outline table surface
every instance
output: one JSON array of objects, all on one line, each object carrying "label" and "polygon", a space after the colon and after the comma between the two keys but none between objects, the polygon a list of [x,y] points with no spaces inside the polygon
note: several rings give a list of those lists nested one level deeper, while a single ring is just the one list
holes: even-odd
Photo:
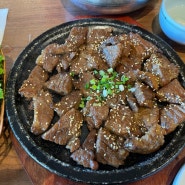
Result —
[{"label": "table surface", "polygon": [[[71,4],[69,0],[15,0],[5,0],[0,2],[0,8],[8,8],[9,10],[6,29],[2,46],[6,59],[6,69],[8,73],[17,57],[28,43],[45,31],[55,26],[68,21],[89,16],[95,16],[85,11],[83,11]],[[24,151],[16,140],[13,135],[10,138],[11,132],[7,128],[0,138],[0,185],[14,185],[12,184],[26,185],[34,184],[39,185],[60,184],[75,185],[75,183],[66,179],[62,179],[44,169],[31,159]],[[123,15],[110,16],[111,18],[123,20],[135,21],[140,25],[149,31],[161,37],[173,47],[185,63],[185,47],[177,44],[167,38],[161,31],[158,21],[158,16],[161,0],[152,0],[147,6],[135,12]],[[179,168],[185,160],[185,148],[169,165],[159,172],[145,179],[132,183],[132,185],[138,185],[171,184],[172,181]],[[38,176],[38,172],[42,172],[42,174]],[[132,19],[128,19],[128,15]]]}]

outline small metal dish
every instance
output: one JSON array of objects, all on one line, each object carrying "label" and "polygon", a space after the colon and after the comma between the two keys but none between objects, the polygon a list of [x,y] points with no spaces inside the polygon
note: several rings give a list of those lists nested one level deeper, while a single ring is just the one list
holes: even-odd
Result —
[{"label": "small metal dish", "polygon": [[85,10],[99,14],[119,14],[128,13],[139,9],[145,6],[150,0],[131,0],[133,1],[127,0],[71,0],[72,3],[81,8]]}]

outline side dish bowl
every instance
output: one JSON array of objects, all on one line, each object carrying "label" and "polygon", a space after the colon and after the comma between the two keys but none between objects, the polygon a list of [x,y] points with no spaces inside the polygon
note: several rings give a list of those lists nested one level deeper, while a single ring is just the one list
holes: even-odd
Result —
[{"label": "side dish bowl", "polygon": [[172,40],[178,43],[185,45],[185,13],[184,15],[185,9],[185,1],[181,0],[175,0],[177,1],[171,0],[163,0],[161,6],[159,14],[159,21],[162,31]]},{"label": "side dish bowl", "polygon": [[134,1],[126,0],[71,0],[71,2],[75,4],[77,6],[85,10],[86,10],[99,14],[117,14],[128,13],[139,9],[145,6],[150,0],[132,0]]}]

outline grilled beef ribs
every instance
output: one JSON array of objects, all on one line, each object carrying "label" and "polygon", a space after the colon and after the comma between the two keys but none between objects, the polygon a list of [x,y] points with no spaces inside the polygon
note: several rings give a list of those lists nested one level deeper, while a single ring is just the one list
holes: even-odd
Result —
[{"label": "grilled beef ribs", "polygon": [[177,79],[175,79],[172,81],[171,82],[160,89],[158,90],[156,94],[159,100],[160,101],[164,102],[175,103],[179,104],[180,103],[185,102],[185,90],[181,85]]},{"label": "grilled beef ribs", "polygon": [[59,73],[55,75],[50,77],[50,78],[45,84],[46,87],[51,90],[57,93],[62,95],[66,95],[70,93],[72,90],[72,85],[73,87],[72,80],[72,79],[70,75],[68,74],[70,73],[62,72],[64,73]]},{"label": "grilled beef ribs", "polygon": [[157,76],[149,72],[145,72],[138,70],[136,72],[135,70],[136,76],[136,78],[142,82],[148,85],[151,89],[156,90],[158,90],[159,86],[159,80]]},{"label": "grilled beef ribs", "polygon": [[172,80],[178,77],[179,72],[179,68],[174,64],[169,61],[165,56],[160,53],[154,53],[156,54],[152,54],[149,59],[148,58],[144,66],[144,70],[152,73],[158,77],[159,79],[159,84],[161,87],[167,84]]},{"label": "grilled beef ribs", "polygon": [[91,29],[90,27],[88,32],[87,39],[87,43],[89,44],[93,44],[97,45],[104,41],[105,39],[109,38],[112,34],[113,28],[109,27],[99,28],[101,27],[95,27]]},{"label": "grilled beef ribs", "polygon": [[59,62],[60,58],[60,56],[59,55],[55,55],[47,54],[45,52],[41,52],[43,53],[37,58],[36,63],[38,65],[42,66],[44,70],[45,70],[50,73],[51,73]]},{"label": "grilled beef ribs", "polygon": [[83,51],[76,60],[73,61],[70,68],[70,72],[76,74],[82,73],[88,71],[92,71],[94,69],[98,69],[99,67],[99,63],[103,62],[101,61],[103,60],[98,57],[95,56],[97,55],[92,55],[84,51]]},{"label": "grilled beef ribs", "polygon": [[89,96],[91,95],[90,90],[86,88],[86,85],[91,81],[89,80],[95,79],[94,75],[90,72],[84,72],[84,73],[79,75],[79,79],[73,79],[73,84],[75,88],[76,89],[80,90],[84,96]]},{"label": "grilled beef ribs", "polygon": [[66,146],[66,148],[70,150],[71,153],[79,149],[80,147],[80,143],[81,145],[80,140],[80,139],[76,137],[72,137],[74,138],[71,138],[68,142]]},{"label": "grilled beef ribs", "polygon": [[52,102],[52,98],[50,93],[47,91],[45,91],[41,90],[39,94],[38,92],[38,95],[33,97],[34,112],[34,116],[33,123],[31,126],[31,132],[37,135],[41,134],[46,131],[49,127],[54,115],[54,113],[53,109],[51,109]]},{"label": "grilled beef ribs", "polygon": [[31,72],[27,80],[25,80],[19,90],[19,94],[20,94],[25,97],[29,99],[34,97],[35,95],[36,97],[39,92],[40,92],[43,87],[45,83],[45,82],[48,78],[49,77],[47,72],[41,67],[37,65],[36,65],[32,71]]},{"label": "grilled beef ribs", "polygon": [[87,27],[73,27],[70,32],[68,38],[66,39],[64,44],[56,44],[58,43],[49,44],[43,51],[43,52],[48,53],[54,55],[63,54],[75,51],[77,51],[81,45],[82,45],[86,42],[88,29]]},{"label": "grilled beef ribs", "polygon": [[133,112],[127,106],[123,105],[118,105],[111,109],[110,110],[109,117],[105,123],[105,127],[113,133],[120,136],[127,136],[130,131],[132,126],[133,118]]},{"label": "grilled beef ribs", "polygon": [[82,93],[78,90],[74,91],[73,91],[69,94],[61,98],[61,101],[56,103],[53,105],[53,109],[56,111],[59,116],[61,116],[71,109],[72,108],[78,109],[79,107],[80,101],[81,103]]},{"label": "grilled beef ribs", "polygon": [[102,49],[103,57],[104,57],[106,61],[109,66],[109,67],[114,68],[116,67],[121,57],[123,48],[121,43],[120,43],[116,45],[109,45],[105,47]]},{"label": "grilled beef ribs", "polygon": [[147,86],[144,84],[138,81],[137,83],[136,81],[134,88],[135,88],[134,93],[135,96],[139,105],[142,106],[148,107],[152,107],[154,103],[155,94],[149,86]]},{"label": "grilled beef ribs", "polygon": [[124,145],[125,149],[129,151],[134,153],[147,154],[154,152],[160,148],[164,143],[164,132],[161,126],[157,124],[155,124],[141,137],[135,137],[129,138],[125,141]]},{"label": "grilled beef ribs", "polygon": [[155,45],[148,41],[142,38],[139,34],[131,32],[128,34],[131,47],[130,56],[130,58],[134,60],[135,62],[139,62],[139,63],[143,61],[143,60],[148,58],[152,54],[157,52],[158,50],[158,49]]},{"label": "grilled beef ribs", "polygon": [[79,137],[81,132],[80,127],[82,126],[83,118],[82,114],[77,110],[73,108],[70,110],[59,119],[49,130],[45,132],[42,136],[43,139],[51,141],[61,145],[65,145],[72,139],[77,138]]},{"label": "grilled beef ribs", "polygon": [[130,108],[133,112],[138,112],[139,108],[138,105],[137,100],[133,94],[132,93],[128,93],[126,99],[128,104]]},{"label": "grilled beef ribs", "polygon": [[87,136],[82,145],[82,148],[86,150],[89,150],[94,151],[96,147],[95,144],[96,143],[97,131],[96,129],[92,129]]},{"label": "grilled beef ribs", "polygon": [[165,107],[161,109],[160,114],[161,115],[160,118],[160,123],[161,127],[165,130],[165,134],[168,134],[175,130],[177,126],[179,126],[185,119],[185,107],[184,103],[180,105],[174,104],[170,104]]},{"label": "grilled beef ribs", "polygon": [[96,129],[100,128],[101,124],[102,126],[103,120],[104,122],[107,118],[109,111],[109,107],[105,105],[103,106],[90,106],[89,110],[89,114],[88,112],[87,117],[89,117],[88,121],[90,118],[91,120],[91,125],[93,122],[93,128],[97,128]]},{"label": "grilled beef ribs", "polygon": [[96,160],[95,162],[95,157],[94,153],[90,150],[87,150],[80,148],[71,154],[71,158],[79,164],[84,166],[85,167],[90,168],[94,170],[97,170],[99,166],[98,162]]},{"label": "grilled beef ribs", "polygon": [[[99,167],[99,163],[111,165],[116,168],[124,164],[129,153],[134,153],[147,154],[157,151],[164,143],[164,137],[176,129],[185,119],[185,89],[178,80],[179,72],[179,67],[168,60],[156,46],[146,40],[136,33],[129,33],[117,34],[112,27],[87,27],[73,27],[64,43],[52,43],[45,47],[36,60],[36,66],[31,72],[27,80],[24,81],[18,92],[23,96],[33,100],[34,110],[34,119],[30,130],[36,135],[40,135],[44,139],[66,147],[72,153],[71,158],[79,164],[97,171]],[[87,133],[81,134],[85,129]],[[53,124],[55,119],[59,120]],[[58,115],[54,114],[54,110]]]},{"label": "grilled beef ribs", "polygon": [[71,53],[67,53],[61,56],[59,61],[56,67],[56,71],[57,69],[58,73],[61,73],[63,71],[69,70],[68,69],[72,62],[75,58],[77,54],[77,52],[69,52]]},{"label": "grilled beef ribs", "polygon": [[107,164],[115,167],[119,167],[119,166],[124,164],[124,162],[127,157],[129,153],[125,150],[123,146],[124,144],[124,139],[116,135],[112,134],[106,129],[101,127],[98,132],[96,144],[96,157],[97,161],[103,163],[103,164]]}]

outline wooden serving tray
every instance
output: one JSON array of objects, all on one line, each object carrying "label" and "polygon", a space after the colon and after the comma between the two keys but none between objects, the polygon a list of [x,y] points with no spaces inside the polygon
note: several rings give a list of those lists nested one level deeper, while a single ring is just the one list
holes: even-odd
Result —
[{"label": "wooden serving tray", "polygon": [[[5,107],[5,103],[4,99],[3,99],[0,105],[0,135],[1,135],[3,128],[4,117]],[[5,62],[4,60],[3,65],[4,71],[3,80],[4,84],[3,82],[3,89],[5,89]],[[3,55],[4,56],[2,51],[0,48],[0,55]]]}]

